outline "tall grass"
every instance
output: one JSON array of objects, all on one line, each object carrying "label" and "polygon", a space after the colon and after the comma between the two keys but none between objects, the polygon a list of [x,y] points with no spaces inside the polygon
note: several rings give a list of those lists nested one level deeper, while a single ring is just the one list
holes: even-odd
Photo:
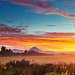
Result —
[{"label": "tall grass", "polygon": [[68,64],[64,63],[56,64],[51,64],[53,63],[38,65],[40,64],[31,64],[30,61],[26,60],[22,59],[24,60],[18,61],[19,60],[15,61],[14,60],[9,62],[4,65],[0,64],[0,75],[75,75],[75,64]]}]

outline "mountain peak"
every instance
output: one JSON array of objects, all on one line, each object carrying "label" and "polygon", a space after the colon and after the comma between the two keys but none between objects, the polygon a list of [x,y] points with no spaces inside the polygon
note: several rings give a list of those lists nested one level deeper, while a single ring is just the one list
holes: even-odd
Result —
[{"label": "mountain peak", "polygon": [[31,47],[33,48],[29,49],[30,52],[35,51],[36,52],[40,52],[41,50],[40,49],[36,47]]}]

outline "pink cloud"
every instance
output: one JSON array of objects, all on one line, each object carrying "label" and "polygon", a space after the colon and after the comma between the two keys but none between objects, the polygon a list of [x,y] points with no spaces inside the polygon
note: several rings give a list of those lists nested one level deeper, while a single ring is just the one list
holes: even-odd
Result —
[{"label": "pink cloud", "polygon": [[50,7],[52,7],[52,5],[50,5],[48,6],[43,4],[43,1],[39,1],[42,3],[40,5],[37,0],[33,1],[27,0],[11,0],[12,3],[21,4],[21,5],[30,6],[37,7],[35,8],[47,9]]},{"label": "pink cloud", "polygon": [[54,37],[65,38],[63,37],[67,38],[71,37],[75,37],[75,33],[71,33],[67,32],[68,33],[64,32],[47,32],[43,35],[46,37]]},{"label": "pink cloud", "polygon": [[[61,10],[59,8],[54,6],[53,4],[48,4],[50,5],[46,4],[49,2],[53,2],[51,1],[55,2],[55,0],[38,0],[39,1],[35,0],[32,1],[28,0],[11,0],[11,3],[13,3],[27,6],[31,6],[37,9],[30,10],[32,11],[32,12],[40,14],[45,14],[49,15],[54,14],[66,17],[67,18],[75,18],[75,13],[69,12],[64,12],[66,11],[62,12],[58,11]],[[71,3],[72,3],[74,2],[69,2]],[[38,2],[40,1],[41,3]],[[67,3],[68,3],[68,2],[64,2]],[[47,3],[44,3],[45,2]]]},{"label": "pink cloud", "polygon": [[58,12],[59,8],[56,8],[52,7],[54,8],[50,7],[52,8],[46,10],[36,9],[31,12],[34,12],[40,14],[41,14],[52,15],[50,14],[58,15],[68,18],[75,18],[75,12]]},{"label": "pink cloud", "polygon": [[75,18],[75,14],[73,14],[69,12],[48,12],[45,14],[49,15],[50,14],[54,14],[66,17],[67,18]]}]

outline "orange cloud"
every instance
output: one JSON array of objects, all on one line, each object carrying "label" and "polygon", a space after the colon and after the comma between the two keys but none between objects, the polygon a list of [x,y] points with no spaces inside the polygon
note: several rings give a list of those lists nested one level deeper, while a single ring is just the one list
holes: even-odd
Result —
[{"label": "orange cloud", "polygon": [[[0,36],[0,45],[4,45],[7,46],[5,45],[15,48],[22,49],[26,50],[24,49],[28,49],[34,46],[35,46],[41,49],[42,50],[46,50],[59,51],[75,51],[75,38],[56,38],[42,37],[43,36],[39,37],[35,37],[31,36],[27,37],[19,37],[21,38],[15,37],[9,37],[11,36],[6,37]],[[69,35],[70,35],[70,34],[69,33]]]}]

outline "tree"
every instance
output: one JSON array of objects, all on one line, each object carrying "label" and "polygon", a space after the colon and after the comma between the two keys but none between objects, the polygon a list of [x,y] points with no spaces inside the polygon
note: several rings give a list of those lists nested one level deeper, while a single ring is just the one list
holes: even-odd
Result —
[{"label": "tree", "polygon": [[6,47],[4,46],[1,47],[1,52],[4,52],[6,49]]},{"label": "tree", "polygon": [[3,47],[2,45],[0,54],[3,55],[11,55],[13,53],[11,49],[7,49],[4,45]]},{"label": "tree", "polygon": [[27,50],[25,50],[24,53],[27,53]]}]

